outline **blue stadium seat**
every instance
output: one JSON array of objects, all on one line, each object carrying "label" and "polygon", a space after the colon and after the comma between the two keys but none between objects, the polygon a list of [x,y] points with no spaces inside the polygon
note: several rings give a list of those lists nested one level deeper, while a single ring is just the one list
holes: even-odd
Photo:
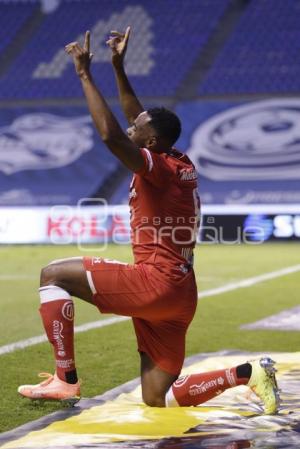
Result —
[{"label": "blue stadium seat", "polygon": [[300,30],[299,26],[300,16],[300,3],[293,0],[280,1],[268,0],[252,0],[242,16],[236,28],[218,56],[215,63],[208,73],[206,78],[199,87],[199,94],[224,94],[298,92],[300,88],[300,75],[299,52]]},{"label": "blue stadium seat", "polygon": [[34,10],[37,6],[37,3],[14,3],[0,3],[0,56],[13,39],[22,26],[29,18],[32,14]]},{"label": "blue stadium seat", "polygon": [[94,56],[93,71],[106,96],[116,96],[116,90],[110,65],[110,54],[104,43],[111,28],[123,29],[130,23],[133,30],[131,44],[128,51],[127,64],[128,72],[139,94],[146,96],[166,96],[173,95],[192,65],[217,23],[230,0],[162,0],[158,1],[144,0],[140,2],[133,0],[91,0],[83,2],[61,2],[60,6],[53,13],[46,15],[42,23],[22,53],[16,59],[0,83],[1,98],[17,98],[32,99],[65,97],[63,98],[82,97],[80,84],[76,78],[70,59],[64,52],[65,44],[78,39],[87,28],[92,31],[92,44]]}]

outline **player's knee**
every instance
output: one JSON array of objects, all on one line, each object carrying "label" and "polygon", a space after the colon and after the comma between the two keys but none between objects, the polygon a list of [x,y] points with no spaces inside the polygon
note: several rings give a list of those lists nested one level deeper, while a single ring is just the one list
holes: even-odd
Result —
[{"label": "player's knee", "polygon": [[40,280],[40,285],[43,286],[51,284],[52,285],[56,285],[59,281],[61,270],[61,266],[59,269],[59,265],[54,261],[49,264],[41,269]]},{"label": "player's knee", "polygon": [[165,407],[165,399],[164,395],[162,398],[162,396],[151,393],[146,393],[148,394],[143,393],[143,400],[145,404],[151,407]]}]

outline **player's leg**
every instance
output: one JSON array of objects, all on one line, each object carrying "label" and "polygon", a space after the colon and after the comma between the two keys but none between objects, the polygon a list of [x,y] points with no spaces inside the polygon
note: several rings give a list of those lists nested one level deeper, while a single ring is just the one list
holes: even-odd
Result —
[{"label": "player's leg", "polygon": [[179,406],[193,406],[198,405],[211,399],[231,387],[248,383],[251,376],[251,365],[247,363],[234,368],[190,375],[186,376],[180,376],[169,373],[159,368],[146,353],[141,353],[141,378],[143,399],[146,404],[152,406],[162,407],[166,406],[170,407]]},{"label": "player's leg", "polygon": [[180,322],[173,321],[151,322],[135,318],[133,321],[138,340],[141,357],[141,371],[142,393],[144,402],[151,406],[169,407],[180,406],[195,406],[203,403],[213,398],[228,389],[240,385],[248,385],[264,403],[265,413],[272,414],[276,412],[279,404],[279,398],[275,375],[274,362],[268,358],[245,363],[238,366],[214,371],[194,374],[179,377],[184,357],[185,333],[188,322],[185,326]]},{"label": "player's leg", "polygon": [[252,368],[249,362],[235,367],[207,372],[193,374],[189,375],[181,376],[172,384],[166,395],[166,405],[170,407],[179,406],[195,406],[203,403],[213,398],[228,389],[240,385],[247,385],[251,376]]},{"label": "player's leg", "polygon": [[248,363],[243,364],[236,367],[214,371],[183,376],[175,376],[160,369],[151,359],[146,353],[141,353],[141,379],[143,400],[147,405],[159,407],[194,406],[201,404],[213,398],[228,389],[240,385],[248,385],[262,401],[264,405],[265,414],[273,414],[277,412],[280,400],[275,375],[274,362],[267,357]]},{"label": "player's leg", "polygon": [[148,405],[152,407],[165,407],[166,404],[165,399],[167,391],[168,391],[173,383],[174,383],[178,376],[166,372],[160,369],[151,359],[145,352],[140,352],[141,362],[141,381],[143,401]]},{"label": "player's leg", "polygon": [[172,385],[168,391],[166,397],[166,402],[167,406],[183,406],[198,405],[220,394],[227,389],[240,385],[248,385],[256,395],[260,398],[264,405],[264,410],[266,414],[273,414],[277,412],[280,400],[279,393],[275,376],[275,370],[274,366],[275,362],[268,357],[263,358],[242,364],[236,367],[204,373],[195,374],[179,377]]},{"label": "player's leg", "polygon": [[121,315],[132,316],[145,306],[149,309],[153,294],[143,267],[118,262],[96,257],[86,258],[72,258],[55,261],[44,268],[41,273],[41,282],[40,293],[41,305],[40,310],[46,332],[49,340],[53,346],[56,363],[56,372],[54,377],[47,379],[45,384],[34,386],[21,386],[18,391],[24,396],[32,398],[40,397],[58,399],[62,390],[66,390],[68,395],[72,385],[77,392],[75,396],[79,396],[79,387],[74,359],[73,326],[74,307],[71,294],[94,304],[102,313],[113,313]]},{"label": "player's leg", "polygon": [[141,378],[142,394],[143,400],[147,405],[157,407],[166,407],[166,394],[172,385],[178,377],[177,375],[171,374],[159,368],[145,352],[140,352],[141,364]]},{"label": "player's leg", "polygon": [[88,283],[87,276],[82,257],[71,257],[71,258],[55,260],[41,270],[40,281],[40,291],[45,291],[53,285],[66,291],[71,295],[93,304],[93,295]]},{"label": "player's leg", "polygon": [[135,317],[133,321],[138,342],[138,346],[141,356],[141,371],[142,393],[145,403],[151,406],[188,406],[197,405],[207,401],[227,389],[234,386],[248,383],[251,375],[251,365],[247,364],[234,368],[179,377],[183,364],[185,352],[185,341],[187,329],[195,313],[197,298],[196,290],[190,288],[190,278],[187,277],[186,282],[180,286],[180,297],[178,297],[178,289],[170,287],[164,294],[163,300],[157,311],[156,319],[147,319],[147,317]]},{"label": "player's leg", "polygon": [[54,399],[67,400],[71,402],[76,402],[80,397],[80,391],[75,364],[74,347],[74,305],[71,295],[93,303],[92,298],[93,296],[88,283],[87,277],[82,258],[79,257],[55,261],[42,269],[39,293],[40,293],[40,313],[49,342],[53,345],[56,366],[55,375],[48,378],[47,380],[36,386],[23,386],[19,388],[19,393],[26,397],[35,398],[41,397],[47,399]]},{"label": "player's leg", "polygon": [[92,293],[89,287],[82,257],[63,259],[52,262],[41,271],[40,288],[39,290],[41,303],[40,312],[49,342],[53,345],[56,364],[56,373],[59,379],[66,382],[75,384],[78,380],[75,366],[74,347],[74,304],[71,296],[75,296],[82,299],[92,302]]}]

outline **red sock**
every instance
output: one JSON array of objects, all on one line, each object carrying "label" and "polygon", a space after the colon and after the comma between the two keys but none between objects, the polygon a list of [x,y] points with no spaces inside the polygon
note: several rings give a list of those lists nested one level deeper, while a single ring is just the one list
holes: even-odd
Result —
[{"label": "red sock", "polygon": [[[56,373],[59,378],[64,381],[69,381],[70,374],[72,378],[70,383],[76,383],[77,378],[76,374],[74,352],[74,307],[73,302],[69,294],[61,288],[54,286],[40,287],[40,293],[41,303],[40,312],[49,342],[53,345],[56,365]],[[74,373],[76,378],[74,381]]]},{"label": "red sock", "polygon": [[247,384],[250,378],[238,378],[236,372],[236,368],[231,368],[229,369],[221,370],[205,373],[195,374],[179,377],[172,385],[166,395],[166,406],[195,406],[207,401],[220,394],[227,389],[238,385]]}]

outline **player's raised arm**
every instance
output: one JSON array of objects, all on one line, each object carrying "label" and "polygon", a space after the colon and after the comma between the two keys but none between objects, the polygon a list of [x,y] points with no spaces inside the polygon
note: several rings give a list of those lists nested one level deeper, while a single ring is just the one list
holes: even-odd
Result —
[{"label": "player's raised arm", "polygon": [[135,172],[139,171],[144,166],[144,161],[138,146],[130,140],[126,134],[124,133],[101,93],[97,88],[92,78],[90,71],[90,66],[92,58],[90,51],[90,33],[88,30],[85,35],[85,40],[83,48],[76,42],[72,42],[65,47],[66,52],[72,56],[74,63],[76,72],[80,79],[90,112],[96,127],[103,141],[113,154],[120,159],[126,167]]},{"label": "player's raised arm", "polygon": [[107,42],[108,46],[111,48],[112,54],[112,63],[114,70],[118,88],[121,106],[129,124],[132,125],[137,116],[145,110],[139,101],[129,81],[124,68],[124,60],[128,44],[130,33],[130,27],[127,28],[124,34],[117,31],[111,31],[111,35]]}]

